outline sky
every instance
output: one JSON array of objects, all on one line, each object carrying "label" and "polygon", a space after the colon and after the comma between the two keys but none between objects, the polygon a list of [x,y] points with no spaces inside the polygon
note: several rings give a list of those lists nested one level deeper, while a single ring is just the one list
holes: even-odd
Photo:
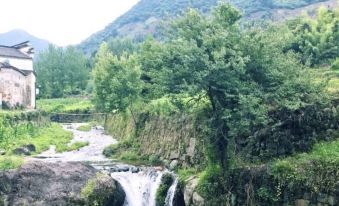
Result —
[{"label": "sky", "polygon": [[100,30],[130,9],[134,5],[140,0],[1,0],[0,23],[0,34],[15,29],[21,29],[39,38],[45,39],[57,45],[62,46],[79,43],[87,38],[92,34]]}]

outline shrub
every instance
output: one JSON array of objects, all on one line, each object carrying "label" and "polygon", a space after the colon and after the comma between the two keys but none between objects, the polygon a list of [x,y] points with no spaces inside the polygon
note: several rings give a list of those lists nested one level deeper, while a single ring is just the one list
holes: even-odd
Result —
[{"label": "shrub", "polygon": [[337,59],[332,63],[331,68],[333,70],[339,70],[339,58],[335,58]]},{"label": "shrub", "polygon": [[0,170],[16,169],[16,168],[20,167],[23,163],[24,162],[23,157],[13,156],[0,156]]},{"label": "shrub", "polygon": [[166,199],[167,193],[169,189],[173,183],[174,181],[174,179],[172,175],[173,174],[167,173],[163,175],[161,179],[161,183],[158,189],[157,188],[156,197],[156,202],[157,206],[164,205],[165,205],[165,201]]}]

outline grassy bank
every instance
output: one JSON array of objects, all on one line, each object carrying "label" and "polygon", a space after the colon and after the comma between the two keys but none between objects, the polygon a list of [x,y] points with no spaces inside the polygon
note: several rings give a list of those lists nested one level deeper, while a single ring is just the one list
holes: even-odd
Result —
[{"label": "grassy bank", "polygon": [[270,170],[275,178],[283,185],[287,185],[290,187],[297,187],[302,185],[314,193],[324,192],[328,193],[335,192],[337,188],[339,181],[339,137],[335,141],[319,143],[315,145],[310,153],[304,153],[291,157],[275,161],[271,166]]},{"label": "grassy bank", "polygon": [[58,99],[43,99],[37,100],[37,108],[46,112],[51,113],[55,112],[60,113],[90,113],[93,109],[93,105],[90,100],[91,99],[85,98],[62,98]]}]

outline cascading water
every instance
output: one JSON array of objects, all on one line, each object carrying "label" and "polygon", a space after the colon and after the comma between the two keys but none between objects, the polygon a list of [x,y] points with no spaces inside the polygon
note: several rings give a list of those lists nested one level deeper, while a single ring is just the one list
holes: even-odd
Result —
[{"label": "cascading water", "polygon": [[117,172],[111,173],[111,176],[121,184],[126,194],[125,206],[155,206],[156,204],[155,199],[157,190],[161,182],[161,179],[163,172],[152,169],[145,169],[137,173],[134,173],[130,171],[126,172]]},{"label": "cascading water", "polygon": [[165,202],[165,206],[173,206],[173,203],[176,191],[178,184],[178,179],[173,173],[173,177],[175,178],[173,183],[169,189],[167,193],[167,194]]},{"label": "cascading water", "polygon": [[[104,134],[103,128],[99,127],[93,127],[90,131],[86,132],[78,131],[77,128],[83,124],[71,123],[73,124],[62,124],[64,129],[73,132],[74,138],[71,143],[79,141],[85,141],[89,142],[89,145],[78,150],[69,152],[59,153],[55,152],[55,147],[51,146],[50,150],[42,153],[34,157],[49,162],[85,162],[90,163],[93,167],[110,175],[121,184],[126,194],[126,198],[124,206],[156,206],[156,192],[160,185],[163,174],[168,173],[168,171],[162,171],[159,169],[148,167],[139,168],[130,165],[116,164],[102,155],[104,148],[111,144],[117,143],[117,141],[110,136]],[[166,206],[172,206],[178,181],[174,174],[172,174],[175,179],[167,194],[166,201]]]}]

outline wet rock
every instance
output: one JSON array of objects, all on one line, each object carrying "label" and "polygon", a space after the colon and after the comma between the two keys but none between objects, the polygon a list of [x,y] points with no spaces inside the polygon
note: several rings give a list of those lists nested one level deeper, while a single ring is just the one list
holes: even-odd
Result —
[{"label": "wet rock", "polygon": [[307,200],[302,199],[298,199],[297,201],[296,199],[295,206],[308,206],[309,205],[309,201]]},{"label": "wet rock", "polygon": [[133,166],[133,167],[130,168],[130,171],[133,173],[137,173],[141,170],[138,168]]},{"label": "wet rock", "polygon": [[12,151],[14,155],[30,155],[31,154],[29,150],[28,149],[24,147],[19,147],[21,148],[17,148]]},{"label": "wet rock", "polygon": [[203,206],[205,201],[204,200],[197,192],[196,190],[198,185],[198,178],[194,176],[188,179],[184,189],[184,197],[185,205],[202,206]]},{"label": "wet rock", "polygon": [[13,154],[18,155],[31,155],[31,153],[36,151],[36,147],[32,144],[27,144],[29,145],[24,145],[20,147],[13,150]]},{"label": "wet rock", "polygon": [[184,190],[183,192],[184,186],[180,181],[177,185],[173,199],[172,205],[175,206],[185,206],[184,195]]},{"label": "wet rock", "polygon": [[169,166],[170,170],[174,170],[178,167],[179,163],[178,160],[173,160],[170,164]]},{"label": "wet rock", "polygon": [[95,126],[95,129],[98,130],[104,130],[104,127],[100,126]]},{"label": "wet rock", "polygon": [[[125,198],[125,194],[120,184],[110,177],[103,174],[98,175],[98,171],[92,167],[81,163],[49,163],[37,161],[33,162],[28,162],[18,169],[5,172],[0,172],[0,196],[5,197],[5,199],[0,205],[4,202],[8,203],[8,205],[56,205],[61,206],[72,205],[76,206],[85,205],[91,201],[97,201],[103,204],[99,205],[108,205],[119,206],[123,204]],[[83,196],[82,192],[93,178],[96,181],[88,196],[84,197]]]},{"label": "wet rock", "polygon": [[137,168],[133,166],[125,165],[117,165],[110,167],[110,171],[111,173],[118,172],[125,172],[132,171],[132,172],[137,170]]},{"label": "wet rock", "polygon": [[26,145],[23,147],[27,148],[30,152],[35,152],[36,150],[36,149],[35,145],[31,144]]},{"label": "wet rock", "polygon": [[170,156],[170,160],[172,160],[179,159],[180,155],[181,154],[177,151],[172,151],[174,152],[171,152]]},{"label": "wet rock", "polygon": [[154,170],[157,171],[163,171],[165,169],[163,167],[159,166],[158,167],[154,167]]}]

